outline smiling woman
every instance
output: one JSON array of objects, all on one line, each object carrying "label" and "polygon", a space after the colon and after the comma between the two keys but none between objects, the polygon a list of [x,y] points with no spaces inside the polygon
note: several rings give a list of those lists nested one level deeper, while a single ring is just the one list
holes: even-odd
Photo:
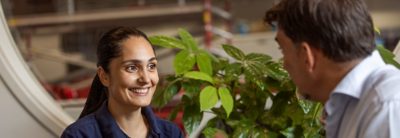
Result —
[{"label": "smiling woman", "polygon": [[156,66],[157,62],[154,51],[145,34],[135,28],[123,27],[117,27],[107,32],[100,40],[97,48],[98,66],[97,74],[93,81],[87,101],[78,121],[67,127],[62,136],[63,137],[89,136],[90,137],[184,137],[179,128],[174,124],[156,117],[149,106],[159,80],[158,74]]}]

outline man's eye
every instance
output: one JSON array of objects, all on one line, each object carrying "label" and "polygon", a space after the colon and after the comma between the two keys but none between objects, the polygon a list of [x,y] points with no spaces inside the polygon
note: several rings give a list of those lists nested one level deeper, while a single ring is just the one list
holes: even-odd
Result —
[{"label": "man's eye", "polygon": [[139,69],[135,66],[131,65],[131,66],[126,67],[126,71],[129,72],[134,72],[138,70]]},{"label": "man's eye", "polygon": [[149,70],[153,70],[157,69],[157,65],[155,64],[149,64],[148,67]]}]

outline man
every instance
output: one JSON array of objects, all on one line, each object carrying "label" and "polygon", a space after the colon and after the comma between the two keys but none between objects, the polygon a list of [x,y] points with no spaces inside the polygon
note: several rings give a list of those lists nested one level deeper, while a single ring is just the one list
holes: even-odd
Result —
[{"label": "man", "polygon": [[400,71],[391,65],[386,65],[381,58],[379,54],[375,49],[373,24],[364,0],[281,0],[281,2],[266,13],[265,21],[271,24],[276,24],[278,29],[276,39],[283,53],[284,65],[303,96],[308,99],[324,103],[324,107],[327,115],[326,122],[326,133],[328,138],[356,138],[354,137],[364,138],[368,137],[375,138],[400,137]]}]

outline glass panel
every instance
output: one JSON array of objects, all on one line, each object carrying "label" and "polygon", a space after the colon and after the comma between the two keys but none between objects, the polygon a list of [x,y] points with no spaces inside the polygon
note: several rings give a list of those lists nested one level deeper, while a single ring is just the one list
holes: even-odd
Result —
[{"label": "glass panel", "polygon": [[[115,26],[132,26],[137,27],[149,35],[163,34],[164,35],[176,35],[177,27],[185,27],[194,33],[200,35],[203,33],[202,22],[202,2],[198,0],[173,1],[157,0],[145,1],[147,0],[73,0],[1,0],[2,5],[11,31],[17,45],[34,74],[51,96],[57,100],[67,112],[75,118],[79,115],[89,91],[92,80],[96,72],[96,57],[95,50],[97,39],[106,31]],[[175,52],[162,51],[162,49],[156,48],[161,64],[159,68],[160,76],[164,74],[170,74],[173,70],[165,65],[172,64],[172,56]]]},{"label": "glass panel", "polygon": [[[89,90],[91,82],[96,70],[95,62],[96,62],[95,50],[97,39],[108,29],[117,26],[132,26],[137,27],[149,35],[165,35],[176,36],[178,27],[187,28],[198,40],[202,41],[204,32],[203,17],[203,0],[0,0],[15,41],[29,66],[47,91],[54,98],[63,106],[66,111],[76,118],[79,114]],[[227,16],[222,12],[214,9],[212,21],[213,25],[223,28],[231,28],[232,36],[220,30],[213,30],[215,35],[231,36],[234,44],[242,49],[247,53],[252,52],[264,52],[276,58],[281,56],[274,40],[274,34],[269,31],[273,28],[266,28],[262,21],[265,12],[277,0],[235,0],[231,2],[230,10],[231,16]],[[382,30],[382,42],[392,50],[400,38],[400,21],[398,17],[400,2],[396,0],[381,1],[377,0],[368,0],[368,4],[376,26]],[[159,61],[159,67],[160,77],[173,72],[172,63],[173,56],[177,51],[167,51],[156,47],[156,51]],[[213,7],[224,8],[226,1],[212,1]],[[219,46],[227,41],[218,40],[212,46]],[[230,23],[226,26],[225,18],[230,17]]]}]

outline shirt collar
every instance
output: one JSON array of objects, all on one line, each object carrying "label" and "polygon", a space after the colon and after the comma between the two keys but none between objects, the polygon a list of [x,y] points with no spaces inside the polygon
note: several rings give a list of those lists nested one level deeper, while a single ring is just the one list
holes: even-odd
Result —
[{"label": "shirt collar", "polygon": [[149,106],[147,106],[142,108],[142,114],[146,117],[147,121],[149,124],[151,129],[150,132],[151,130],[151,135],[155,135],[159,136],[161,133],[161,131],[159,127],[160,123],[159,125],[158,120],[157,118],[153,112],[151,107]]},{"label": "shirt collar", "polygon": [[326,112],[327,116],[333,115],[332,114],[334,109],[335,110],[339,106],[337,102],[341,103],[345,100],[351,98],[359,99],[363,90],[362,89],[366,86],[363,86],[373,71],[380,67],[385,65],[385,64],[380,55],[378,51],[375,50],[372,54],[364,59],[357,65],[347,74],[345,76],[339,83],[335,88],[330,95],[329,100],[325,103],[325,107],[324,109]]},{"label": "shirt collar", "polygon": [[102,105],[95,113],[95,117],[99,125],[100,129],[101,132],[104,137],[117,138],[128,137],[119,127],[115,120],[112,116],[107,107],[107,101],[105,101]]},{"label": "shirt collar", "polygon": [[[128,137],[119,127],[115,120],[112,116],[107,107],[107,101],[102,104],[102,106],[95,112],[95,116],[100,128],[101,132],[104,137],[119,137],[117,138],[124,137]],[[150,128],[148,137],[158,137],[161,133],[160,129],[158,125],[157,119],[152,110],[150,106],[145,106],[147,107],[142,107],[142,113],[147,120],[149,124]]]},{"label": "shirt collar", "polygon": [[368,76],[375,70],[380,67],[385,65],[385,64],[380,55],[378,51],[375,50],[371,55],[364,59],[349,72],[339,83],[335,88],[331,94],[331,96],[334,94],[342,94],[350,96],[354,98],[359,99],[362,92],[363,86],[367,80]]}]

